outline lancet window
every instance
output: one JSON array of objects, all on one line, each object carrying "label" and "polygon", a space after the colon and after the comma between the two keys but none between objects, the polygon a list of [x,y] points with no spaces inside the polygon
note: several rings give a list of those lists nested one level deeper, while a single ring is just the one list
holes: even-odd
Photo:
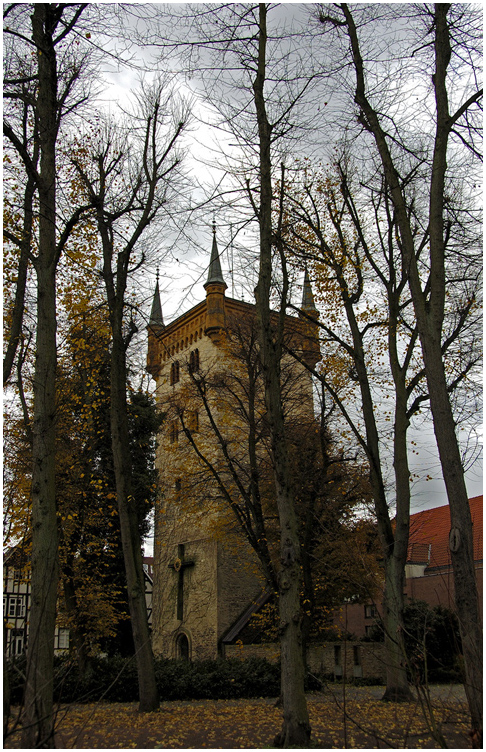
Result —
[{"label": "lancet window", "polygon": [[170,385],[173,385],[179,382],[180,376],[180,368],[179,361],[175,361],[171,364],[170,381]]},{"label": "lancet window", "polygon": [[190,352],[189,363],[189,370],[191,374],[199,372],[200,365],[199,356],[199,350],[196,348]]},{"label": "lancet window", "polygon": [[178,443],[179,433],[179,425],[177,420],[173,420],[170,425],[170,429],[169,433],[170,443],[174,444]]}]

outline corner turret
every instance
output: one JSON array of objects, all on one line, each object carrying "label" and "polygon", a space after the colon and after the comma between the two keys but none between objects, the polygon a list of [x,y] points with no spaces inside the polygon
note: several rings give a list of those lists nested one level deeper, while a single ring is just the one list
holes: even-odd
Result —
[{"label": "corner turret", "polygon": [[222,275],[221,267],[216,239],[216,228],[213,222],[213,240],[207,281],[204,286],[206,293],[206,318],[205,333],[215,344],[219,343],[221,336],[224,331],[226,323],[225,316],[225,291],[227,287]]},{"label": "corner turret", "polygon": [[318,323],[319,313],[316,307],[308,273],[307,264],[305,266],[302,302],[299,317],[306,322],[307,336],[308,337],[304,345],[304,356],[309,365],[315,367],[316,363],[321,359],[321,354],[319,344],[319,327]]},{"label": "corner turret", "polygon": [[165,327],[163,319],[162,310],[160,299],[159,282],[159,272],[157,268],[156,285],[153,298],[150,319],[147,327],[148,335],[147,370],[155,380],[161,371],[161,364],[159,344],[160,335]]}]

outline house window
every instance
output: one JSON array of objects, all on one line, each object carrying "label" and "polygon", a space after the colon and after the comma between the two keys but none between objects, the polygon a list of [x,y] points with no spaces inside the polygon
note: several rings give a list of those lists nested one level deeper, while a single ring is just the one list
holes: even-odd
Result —
[{"label": "house window", "polygon": [[341,645],[335,645],[334,648],[334,665],[340,667],[341,665]]},{"label": "house window", "polygon": [[199,350],[196,348],[195,350],[191,351],[189,361],[189,370],[190,374],[198,372],[200,367],[199,358]]},{"label": "house window", "polygon": [[170,381],[170,385],[173,385],[179,382],[180,376],[180,368],[179,361],[175,361],[171,364]]},{"label": "house window", "polygon": [[177,420],[173,420],[170,425],[169,437],[171,445],[172,444],[176,444],[178,443],[179,431],[179,427],[178,422]]},{"label": "house window", "polygon": [[376,618],[378,615],[377,611],[375,606],[371,604],[367,604],[366,606],[365,604],[365,618]]},{"label": "house window", "polygon": [[10,596],[8,602],[8,617],[23,617],[25,614],[25,607],[24,600],[22,596]]},{"label": "house window", "polygon": [[9,651],[11,656],[20,655],[24,652],[24,630],[20,629],[11,629],[11,638],[9,647]]},{"label": "house window", "polygon": [[59,629],[58,636],[58,648],[61,649],[68,649],[69,647],[69,630],[65,629]]},{"label": "house window", "polygon": [[358,678],[362,678],[363,672],[361,662],[361,650],[360,646],[356,645],[353,648],[353,677]]}]

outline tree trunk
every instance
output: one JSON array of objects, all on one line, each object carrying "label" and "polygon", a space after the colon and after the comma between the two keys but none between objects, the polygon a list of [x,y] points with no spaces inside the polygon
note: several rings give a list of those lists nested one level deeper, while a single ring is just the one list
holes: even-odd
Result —
[{"label": "tree trunk", "polygon": [[25,296],[30,251],[32,246],[33,222],[33,205],[35,190],[35,178],[30,174],[27,178],[27,184],[24,192],[23,211],[24,216],[22,240],[20,246],[20,253],[18,265],[15,297],[10,330],[3,363],[3,382],[5,386],[8,382],[13,368],[15,358],[22,335],[22,330]]},{"label": "tree trunk", "polygon": [[413,698],[407,682],[406,661],[403,638],[403,604],[404,572],[407,551],[410,507],[410,494],[406,442],[408,420],[406,415],[407,401],[404,393],[405,374],[400,372],[396,355],[395,329],[389,323],[389,342],[396,397],[394,436],[394,457],[397,524],[393,532],[382,473],[379,436],[375,418],[374,407],[364,353],[363,341],[351,302],[346,298],[345,305],[354,345],[353,357],[359,383],[366,434],[366,449],[370,466],[370,480],[380,541],[383,552],[385,581],[383,608],[383,621],[385,633],[386,687],[383,700],[408,701]]},{"label": "tree trunk", "polygon": [[267,116],[264,95],[267,32],[266,27],[267,8],[265,4],[259,4],[258,66],[253,87],[259,134],[260,176],[260,205],[259,212],[260,242],[260,267],[258,284],[255,291],[265,389],[265,395],[270,431],[280,528],[281,569],[279,577],[279,596],[281,663],[281,686],[284,720],[282,730],[274,742],[279,746],[308,747],[310,739],[310,727],[304,688],[305,670],[302,652],[300,594],[301,577],[300,570],[300,549],[297,520],[289,475],[280,385],[281,332],[274,333],[270,316],[272,228],[271,131]]},{"label": "tree trunk", "polygon": [[73,579],[73,556],[69,555],[67,564],[62,568],[62,579],[65,605],[67,613],[71,617],[69,635],[70,653],[75,655],[78,667],[79,676],[81,680],[85,678],[89,668],[89,658],[84,637],[77,625],[77,598],[76,591]]},{"label": "tree trunk", "polygon": [[403,610],[404,564],[392,554],[385,561],[385,584],[383,602],[383,623],[385,635],[386,667],[386,689],[382,699],[386,701],[398,702],[411,701],[413,697],[407,681],[407,663],[404,644],[403,625]]},{"label": "tree trunk", "polygon": [[54,747],[53,690],[53,666],[57,592],[59,573],[55,487],[56,337],[56,171],[55,149],[57,134],[57,83],[56,58],[52,37],[51,5],[35,3],[32,18],[33,37],[38,49],[38,103],[40,153],[40,175],[38,183],[39,211],[39,249],[36,263],[37,285],[37,328],[34,385],[32,501],[32,588],[28,642],[22,742],[23,748]]},{"label": "tree trunk", "polygon": [[[402,370],[398,375],[397,369],[392,367],[394,372],[396,401],[395,408],[394,441],[394,460],[396,503],[395,525],[393,546],[387,552],[385,559],[385,584],[383,604],[383,618],[385,634],[386,662],[386,689],[382,699],[386,701],[401,702],[412,701],[413,697],[407,678],[407,658],[405,650],[403,616],[404,601],[405,569],[408,545],[410,513],[410,476],[407,453],[406,435],[409,422],[406,414],[407,404],[405,389],[405,374]],[[391,347],[391,353],[396,352],[396,347]]]},{"label": "tree trunk", "polygon": [[425,302],[415,258],[412,258],[410,284],[419,329],[436,439],[450,507],[451,521],[450,550],[454,576],[455,602],[463,646],[465,673],[465,689],[470,711],[473,730],[482,737],[482,634],[480,609],[474,567],[472,523],[464,473],[450,400],[441,343],[445,304],[446,286],[444,232],[444,197],[448,142],[452,125],[447,96],[447,71],[451,56],[451,40],[447,16],[449,8],[448,4],[437,4],[435,8],[435,70],[433,81],[435,93],[437,120],[429,203],[430,263],[431,288],[429,302]]},{"label": "tree trunk", "polygon": [[464,684],[471,717],[472,728],[482,736],[483,677],[482,632],[477,585],[474,566],[472,524],[468,497],[464,479],[464,474],[447,387],[441,350],[432,336],[422,338],[422,345],[429,389],[434,428],[443,474],[448,496],[451,519],[450,550],[453,570],[456,612],[460,629],[464,660]]},{"label": "tree trunk", "polygon": [[3,732],[4,744],[8,733],[9,720],[10,716],[10,684],[8,674],[8,665],[6,652],[7,650],[7,633],[6,620],[4,616],[3,625]]},{"label": "tree trunk", "polygon": [[125,347],[121,333],[122,329],[121,314],[118,310],[112,317],[112,332],[113,336],[111,366],[111,398],[110,413],[112,436],[112,446],[118,507],[123,551],[127,583],[128,598],[137,666],[139,689],[139,711],[150,712],[159,708],[159,702],[145,596],[145,585],[143,571],[143,561],[137,515],[131,491],[131,460],[129,446],[128,418],[126,396],[126,378]]},{"label": "tree trunk", "polygon": [[393,289],[391,285],[387,288],[389,313],[388,330],[388,344],[389,358],[395,389],[395,410],[393,440],[393,460],[395,480],[396,505],[394,539],[393,548],[387,552],[385,559],[385,573],[384,612],[383,617],[385,632],[387,687],[382,699],[396,702],[413,700],[413,696],[408,684],[407,675],[407,658],[405,649],[403,617],[405,576],[405,569],[407,558],[410,522],[410,472],[407,447],[407,433],[409,426],[407,410],[408,395],[406,386],[407,366],[412,353],[415,341],[413,336],[409,345],[410,351],[402,355],[404,365],[400,365],[397,336],[400,311],[400,283],[397,289]]}]

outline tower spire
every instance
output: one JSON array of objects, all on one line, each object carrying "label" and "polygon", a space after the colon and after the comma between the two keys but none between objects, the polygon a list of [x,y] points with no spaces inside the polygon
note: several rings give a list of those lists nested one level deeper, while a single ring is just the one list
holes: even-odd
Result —
[{"label": "tower spire", "polygon": [[299,316],[304,323],[304,328],[306,335],[303,345],[303,355],[306,362],[314,368],[316,364],[321,358],[319,342],[319,326],[318,321],[319,317],[319,313],[316,307],[308,273],[307,265],[306,263],[305,268],[302,300],[301,309]]},{"label": "tower spire", "polygon": [[227,286],[223,279],[219,255],[216,238],[216,226],[213,218],[213,237],[211,254],[207,280],[204,286],[205,288],[211,284],[223,284],[226,290]]},{"label": "tower spire", "polygon": [[225,291],[227,287],[222,275],[221,267],[216,238],[216,226],[213,219],[213,238],[211,254],[207,280],[204,286],[206,293],[206,315],[205,334],[217,345],[218,345],[224,332],[226,324],[225,307]]},{"label": "tower spire", "polygon": [[156,283],[149,322],[149,326],[154,326],[165,327],[163,319],[161,303],[160,302],[159,279],[159,270],[157,267],[156,279]]},{"label": "tower spire", "polygon": [[305,268],[303,290],[303,295],[302,299],[301,310],[310,315],[317,314],[318,312],[316,307],[308,273],[307,265],[306,263]]}]

